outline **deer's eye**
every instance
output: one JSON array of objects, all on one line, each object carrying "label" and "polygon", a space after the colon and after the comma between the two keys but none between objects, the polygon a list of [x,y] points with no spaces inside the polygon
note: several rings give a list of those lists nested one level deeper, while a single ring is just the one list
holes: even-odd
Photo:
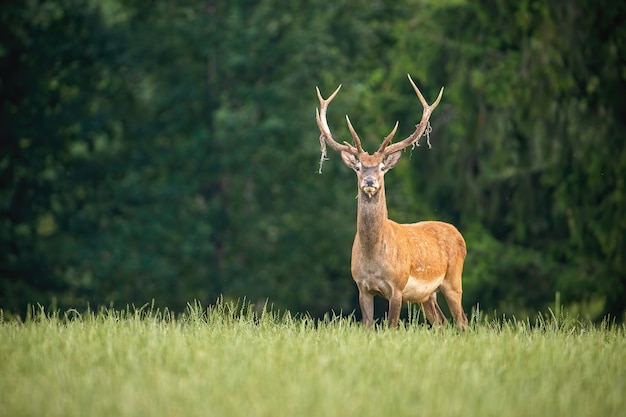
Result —
[{"label": "deer's eye", "polygon": [[362,170],[361,169],[362,164],[359,161],[355,166],[355,170],[358,171]]}]

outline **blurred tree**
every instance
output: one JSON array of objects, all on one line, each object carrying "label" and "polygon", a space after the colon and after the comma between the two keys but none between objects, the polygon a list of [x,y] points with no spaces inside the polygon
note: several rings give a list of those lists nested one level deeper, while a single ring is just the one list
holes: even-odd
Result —
[{"label": "blurred tree", "polygon": [[[13,3],[0,8],[0,89],[2,100],[0,111],[1,204],[0,253],[0,293],[3,306],[14,308],[29,301],[46,300],[69,291],[71,285],[65,280],[61,271],[70,266],[70,250],[58,250],[56,237],[60,236],[82,191],[68,184],[68,168],[75,164],[82,165],[73,154],[93,151],[99,138],[106,137],[113,127],[110,120],[98,113],[99,97],[106,95],[110,69],[102,64],[101,57],[109,53],[109,46],[102,37],[103,22],[93,7],[78,7],[77,1],[61,1]],[[84,91],[91,91],[91,96],[85,95]]]},{"label": "blurred tree", "polygon": [[624,5],[608,2],[476,1],[312,1],[302,5],[266,0],[166,2],[49,0],[11,4],[0,8],[0,196],[0,306],[16,312],[27,302],[49,303],[55,297],[60,307],[150,302],[179,309],[194,298],[209,303],[219,296],[238,297],[320,315],[331,309],[350,311],[356,306],[356,292],[349,273],[350,247],[355,227],[354,177],[332,153],[322,176],[316,174],[319,152],[314,115],[316,84],[326,95],[341,83],[345,84],[328,118],[337,138],[347,138],[343,114],[348,113],[368,148],[373,149],[399,119],[400,135],[411,132],[422,111],[405,77],[409,71],[430,100],[445,85],[444,101],[433,117],[432,150],[421,147],[409,152],[388,179],[389,214],[399,222],[435,218],[456,223],[468,240],[469,254],[465,272],[466,307],[479,302],[483,308],[519,314],[543,308],[559,290],[568,302],[601,301],[604,311],[619,316],[625,309],[623,174],[626,163],[623,132],[625,62]]},{"label": "blurred tree", "polygon": [[425,5],[429,10],[401,23],[398,30],[409,35],[401,39],[396,53],[403,69],[419,59],[422,81],[434,89],[445,83],[444,106],[433,122],[445,124],[435,129],[436,143],[433,150],[414,153],[416,161],[404,175],[419,180],[420,193],[437,216],[457,222],[466,233],[469,250],[466,272],[466,301],[512,313],[541,309],[550,304],[558,290],[569,303],[605,300],[603,312],[619,317],[625,312],[626,268],[623,258],[626,215],[622,201],[625,193],[623,177],[626,155],[623,143],[626,36],[622,23],[626,20],[625,6],[609,2],[546,2],[529,0],[517,2],[492,0],[441,6]]},{"label": "blurred tree", "polygon": [[[368,26],[385,6],[374,2],[359,10],[364,19],[341,25],[355,5],[340,1],[329,7],[321,2],[277,7],[274,1],[207,2],[100,2],[84,8],[69,0],[19,4],[2,11],[9,41],[3,43],[3,119],[8,151],[2,166],[6,173],[3,235],[2,305],[14,309],[26,302],[46,302],[55,296],[61,306],[107,303],[143,303],[155,297],[157,304],[181,309],[193,297],[208,302],[223,294],[257,300],[268,298],[279,305],[322,315],[329,307],[351,309],[354,293],[349,277],[349,247],[353,226],[338,215],[353,211],[350,199],[341,199],[351,183],[316,175],[317,145],[313,115],[315,82],[325,83],[364,66],[375,53],[382,32]],[[331,217],[340,221],[325,227],[319,220]]]}]

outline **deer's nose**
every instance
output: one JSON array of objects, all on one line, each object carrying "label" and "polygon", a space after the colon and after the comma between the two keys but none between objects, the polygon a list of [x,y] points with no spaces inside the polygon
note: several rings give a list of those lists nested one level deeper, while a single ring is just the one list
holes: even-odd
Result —
[{"label": "deer's nose", "polygon": [[375,182],[375,179],[372,177],[366,177],[364,180],[365,187],[366,186],[370,187],[374,186]]}]

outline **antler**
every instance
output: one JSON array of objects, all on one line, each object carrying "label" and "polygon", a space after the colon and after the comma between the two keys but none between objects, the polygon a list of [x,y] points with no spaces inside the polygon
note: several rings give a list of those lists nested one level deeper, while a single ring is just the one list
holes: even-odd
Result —
[{"label": "antler", "polygon": [[410,136],[399,142],[389,145],[395,133],[396,128],[384,139],[378,151],[380,153],[390,154],[406,148],[419,140],[419,139],[424,133],[428,126],[428,121],[430,116],[441,100],[444,88],[442,87],[438,96],[434,103],[431,105],[428,104],[419,90],[409,75],[407,76],[411,84],[424,108],[420,123],[416,125],[416,129]]},{"label": "antler", "polygon": [[347,152],[356,156],[363,152],[360,140],[353,128],[347,116],[346,117],[350,131],[356,146],[353,146],[346,142],[342,144],[339,143],[334,140],[330,131],[326,117],[327,109],[328,105],[338,93],[342,85],[338,85],[340,86],[330,95],[328,99],[323,98],[318,87],[316,86],[317,93],[320,104],[320,108],[316,110],[316,120],[321,133],[320,141],[323,138],[326,144],[327,144],[334,150],[338,152]]}]

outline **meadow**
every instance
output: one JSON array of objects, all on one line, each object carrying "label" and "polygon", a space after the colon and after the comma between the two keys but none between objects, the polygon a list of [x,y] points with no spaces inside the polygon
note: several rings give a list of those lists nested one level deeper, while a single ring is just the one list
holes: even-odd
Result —
[{"label": "meadow", "polygon": [[469,329],[463,333],[451,326],[434,330],[424,325],[415,309],[396,331],[380,326],[370,331],[360,326],[352,317],[327,316],[323,321],[264,309],[261,315],[251,306],[222,303],[208,309],[195,304],[179,315],[150,308],[104,309],[97,312],[47,312],[39,307],[21,321],[0,316],[0,416],[8,416],[342,416],[619,416],[626,410],[626,326],[619,324],[590,324],[549,313],[532,322],[474,316]]}]

